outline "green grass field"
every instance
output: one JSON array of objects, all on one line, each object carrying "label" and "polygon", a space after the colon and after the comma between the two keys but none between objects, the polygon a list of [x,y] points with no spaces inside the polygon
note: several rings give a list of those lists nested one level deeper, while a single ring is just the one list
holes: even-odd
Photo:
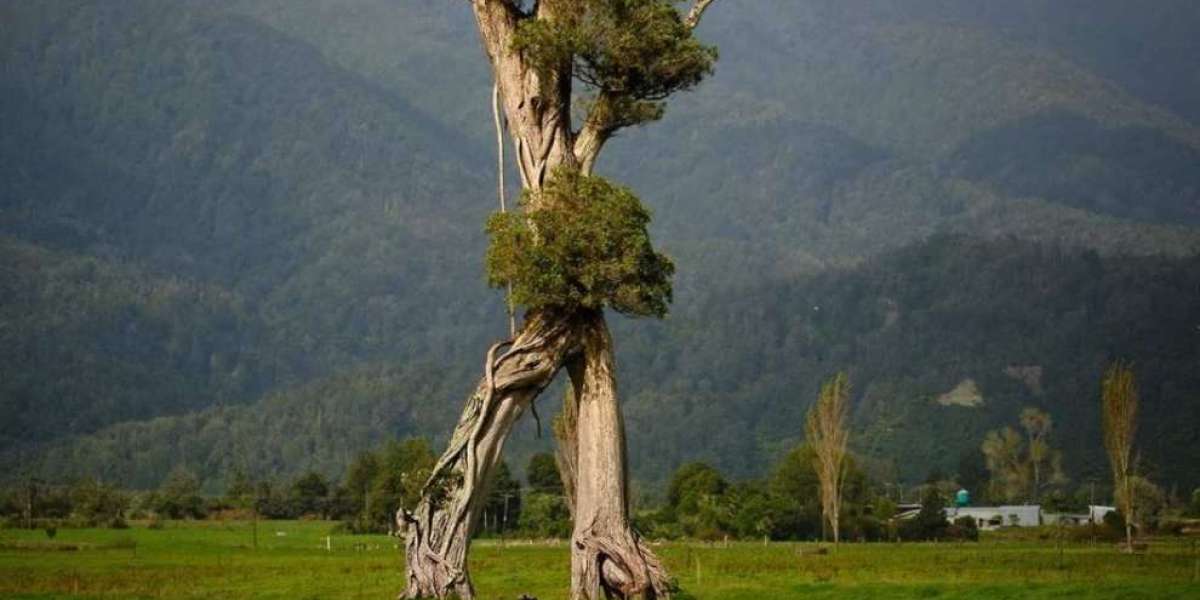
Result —
[{"label": "green grass field", "polygon": [[[1200,559],[1193,541],[1156,540],[1144,555],[1119,555],[1111,545],[1069,544],[1060,549],[1052,542],[1020,542],[989,538],[980,543],[848,544],[829,554],[815,554],[816,545],[784,543],[666,544],[657,548],[687,594],[702,599],[865,598],[1200,598]],[[260,522],[257,548],[253,547],[253,524],[242,522],[172,522],[161,528],[60,530],[52,540],[42,531],[0,530],[0,596],[7,598],[363,598],[390,599],[400,591],[402,556],[393,539],[383,536],[332,535],[326,550],[326,537],[334,525],[321,522]],[[473,546],[471,567],[480,599],[515,599],[524,593],[546,600],[566,597],[569,564],[566,544],[536,544],[483,540]]]}]

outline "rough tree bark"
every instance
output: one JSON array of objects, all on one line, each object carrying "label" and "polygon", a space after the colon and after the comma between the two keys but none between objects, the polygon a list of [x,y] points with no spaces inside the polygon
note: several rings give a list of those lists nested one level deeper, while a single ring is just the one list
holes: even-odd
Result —
[{"label": "rough tree bark", "polygon": [[670,590],[668,576],[661,563],[631,528],[629,518],[627,454],[623,419],[618,402],[612,339],[603,315],[598,312],[588,312],[582,319],[582,354],[568,363],[578,424],[575,431],[574,526],[572,541],[572,600],[596,600],[602,598],[628,598],[640,595],[646,598],[668,597]]},{"label": "rough tree bark", "polygon": [[[507,0],[471,0],[484,49],[490,60],[515,150],[515,159],[523,188],[529,190],[540,190],[551,172],[560,165],[576,167],[580,164],[574,152],[575,136],[570,128],[571,82],[569,67],[547,81],[514,48],[512,43],[520,20],[526,18],[515,4]],[[561,2],[549,1],[538,3],[536,19],[553,20]]]},{"label": "rough tree bark", "polygon": [[406,535],[406,588],[403,596],[409,598],[474,598],[474,592],[466,567],[467,550],[505,442],[513,425],[540,391],[546,387],[565,362],[580,351],[579,319],[544,311],[529,315],[520,335],[514,341],[498,343],[488,351],[484,377],[468,401],[446,451],[438,461],[424,489],[420,503],[412,510],[401,508],[397,514],[397,524]]},{"label": "rough tree bark", "polygon": [[[498,347],[493,346],[485,366],[485,376],[465,406],[448,448],[439,460],[415,510],[398,512],[397,520],[406,532],[406,588],[402,598],[474,598],[474,592],[466,566],[469,543],[485,500],[494,467],[500,462],[502,447],[516,420],[579,347],[578,322],[572,315],[543,311],[529,314],[521,332],[509,350],[493,358]],[[512,40],[522,14],[516,5],[506,0],[470,0],[484,48],[492,64],[497,93],[515,148],[515,158],[523,189],[540,191],[548,175],[559,165],[576,166],[570,122],[570,77],[547,82],[513,49]],[[554,1],[538,8],[539,18],[553,18]],[[536,204],[526,209],[538,210]]]}]

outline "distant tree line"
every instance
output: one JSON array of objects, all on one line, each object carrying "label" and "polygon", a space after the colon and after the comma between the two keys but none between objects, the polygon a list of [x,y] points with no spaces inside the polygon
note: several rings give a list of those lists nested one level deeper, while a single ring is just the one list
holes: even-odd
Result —
[{"label": "distant tree line", "polygon": [[[710,463],[690,462],[676,469],[660,502],[634,508],[636,526],[652,539],[745,539],[861,541],[949,539],[978,540],[977,524],[970,516],[947,522],[947,499],[967,487],[975,490],[981,502],[996,504],[1041,504],[1046,512],[1083,514],[1097,501],[1095,480],[1072,490],[1062,467],[1062,452],[1054,447],[1054,422],[1049,414],[1031,406],[1019,411],[1020,432],[1009,425],[987,433],[975,452],[964,452],[954,476],[932,468],[923,484],[909,489],[872,478],[848,448],[851,434],[847,425],[849,378],[841,371],[826,381],[807,415],[805,442],[785,453],[764,478],[732,482]],[[9,526],[67,525],[126,527],[128,518],[163,519],[316,519],[340,521],[344,530],[353,533],[397,533],[396,510],[417,505],[437,459],[424,437],[389,441],[357,455],[336,481],[310,469],[288,482],[252,479],[242,468],[232,469],[221,496],[204,496],[199,477],[182,467],[175,467],[154,491],[129,492],[87,476],[68,486],[48,486],[33,478],[0,496],[0,511]],[[1130,549],[1137,529],[1181,530],[1187,518],[1200,517],[1200,488],[1186,501],[1155,486],[1133,459],[1138,403],[1137,387],[1132,367],[1118,360],[1105,373],[1099,410],[1104,413],[1104,445],[1114,457],[1111,498],[1119,509],[1105,520],[1109,533],[1123,534]],[[538,452],[528,461],[524,487],[504,461],[498,465],[476,535],[562,538],[571,535],[569,500],[555,456]],[[906,504],[906,497],[920,502],[916,513]]]},{"label": "distant tree line", "polygon": [[[126,528],[130,520],[145,521],[151,528],[169,519],[321,519],[337,521],[342,530],[352,533],[386,533],[394,531],[394,510],[414,503],[435,459],[427,441],[420,438],[389,441],[356,457],[336,482],[310,470],[289,481],[256,480],[239,469],[230,474],[223,494],[206,496],[197,477],[185,469],[175,468],[155,490],[132,491],[87,477],[67,486],[35,481],[0,492],[0,516],[4,527],[99,527]],[[650,539],[742,540],[833,540],[823,518],[815,449],[804,443],[787,452],[764,478],[733,482],[709,463],[691,462],[677,468],[661,498],[635,498],[635,526]],[[970,518],[948,523],[944,511],[954,492],[977,473],[969,460],[961,473],[946,475],[935,471],[919,486],[899,486],[871,479],[852,455],[847,456],[841,496],[841,540],[848,541],[978,539],[978,531]],[[552,455],[539,452],[527,462],[525,482],[519,481],[505,463],[496,476],[477,535],[486,537],[565,538],[571,534],[570,516],[559,472]],[[1200,518],[1200,488],[1184,499],[1158,490],[1142,479],[1137,511],[1142,527],[1172,532],[1189,518]],[[1070,493],[1065,486],[1043,495],[1043,510],[1085,512],[1089,493],[1106,500],[1111,489],[1084,485]],[[1112,514],[1096,536],[1124,537],[1124,515]],[[898,520],[898,504],[922,504],[916,516]],[[981,501],[1004,501],[1007,496],[991,496],[985,484]]]}]

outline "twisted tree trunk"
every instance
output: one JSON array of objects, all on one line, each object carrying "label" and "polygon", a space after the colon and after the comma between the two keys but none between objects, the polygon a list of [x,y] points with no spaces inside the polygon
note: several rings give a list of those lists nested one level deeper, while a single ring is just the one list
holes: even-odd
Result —
[{"label": "twisted tree trunk", "polygon": [[[531,311],[519,336],[508,350],[498,355],[494,345],[485,366],[485,376],[467,403],[446,452],[438,462],[422,494],[422,500],[413,511],[399,510],[396,520],[407,530],[405,598],[474,598],[474,592],[467,570],[467,550],[504,444],[516,420],[579,347],[579,320],[567,312]],[[515,146],[515,159],[523,189],[539,191],[550,173],[559,166],[577,167],[570,127],[570,76],[545,81],[511,46],[521,11],[511,2],[496,0],[471,0],[482,41],[493,67],[497,96]],[[552,17],[554,2],[538,9],[541,16]],[[541,209],[535,195],[526,211]]]},{"label": "twisted tree trunk", "polygon": [[[484,379],[468,401],[447,451],[437,464],[416,509],[398,511],[397,522],[407,529],[407,584],[405,597],[475,597],[465,565],[470,537],[481,511],[493,471],[514,422],[563,365],[570,362],[574,393],[562,429],[566,436],[559,459],[572,468],[563,468],[574,517],[572,598],[585,599],[642,594],[653,599],[669,592],[664,568],[629,527],[625,439],[613,372],[612,341],[601,311],[586,311],[576,314],[536,311],[529,316],[521,334],[505,353],[498,344],[489,350]],[[601,90],[578,131],[571,124],[573,61],[565,58],[556,68],[539,72],[514,43],[520,22],[531,19],[550,24],[578,16],[581,4],[565,0],[543,0],[531,3],[512,0],[469,0],[496,84],[495,95],[514,144],[514,159],[523,189],[537,193],[556,169],[565,168],[589,175],[602,148],[618,128],[629,124],[611,119],[612,105],[648,99],[613,90]],[[692,30],[712,0],[694,0],[683,21]],[[544,209],[535,193],[523,209],[530,212]]]},{"label": "twisted tree trunk", "polygon": [[661,563],[632,529],[629,522],[629,512],[626,445],[623,418],[618,404],[612,339],[602,312],[587,312],[582,318],[582,354],[568,363],[576,406],[574,490],[572,572],[571,600],[597,600],[601,598],[628,598],[640,595],[646,598],[668,597],[670,590],[667,574]]},{"label": "twisted tree trunk", "polygon": [[468,548],[504,445],[513,425],[533,399],[547,386],[564,363],[580,351],[579,319],[548,311],[536,311],[529,315],[520,335],[514,341],[498,343],[489,350],[483,379],[467,402],[447,449],[436,464],[422,494],[422,500],[413,510],[399,509],[396,523],[406,534],[406,587],[402,598],[474,598],[474,592],[467,569]]}]

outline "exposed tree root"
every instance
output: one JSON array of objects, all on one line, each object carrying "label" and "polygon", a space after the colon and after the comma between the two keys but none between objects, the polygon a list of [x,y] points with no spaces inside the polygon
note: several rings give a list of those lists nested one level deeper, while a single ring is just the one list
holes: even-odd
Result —
[{"label": "exposed tree root", "polygon": [[601,598],[632,598],[640,595],[646,599],[669,598],[671,590],[670,580],[660,561],[635,533],[626,526],[609,527],[607,531],[593,526],[577,532],[573,540],[572,571],[572,600],[591,600]]}]

